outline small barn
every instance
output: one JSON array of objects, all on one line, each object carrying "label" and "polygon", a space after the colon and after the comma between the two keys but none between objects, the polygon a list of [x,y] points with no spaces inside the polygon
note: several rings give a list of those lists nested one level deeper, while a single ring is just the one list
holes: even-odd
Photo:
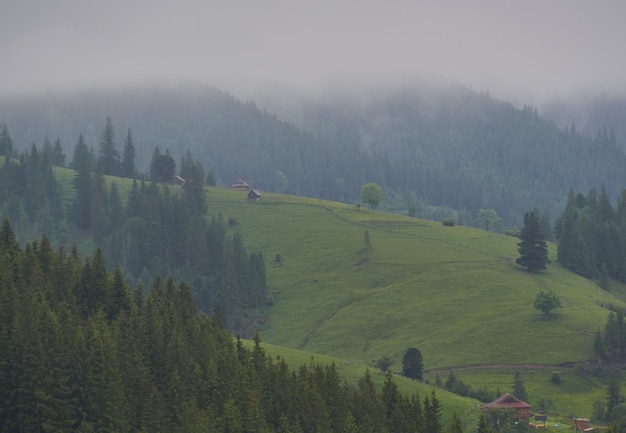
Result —
[{"label": "small barn", "polygon": [[231,185],[231,187],[232,189],[249,191],[252,189],[250,185],[244,181],[240,179],[238,181]]},{"label": "small barn", "polygon": [[171,184],[176,185],[182,186],[184,185],[186,181],[182,177],[178,176],[174,176],[170,181]]},{"label": "small barn", "polygon": [[248,200],[253,201],[257,201],[261,199],[261,193],[256,190],[252,189],[251,189],[248,194]]},{"label": "small barn", "polygon": [[574,430],[577,432],[592,432],[596,429],[590,426],[590,421],[589,419],[581,418],[573,418],[574,424]]},{"label": "small barn", "polygon": [[505,393],[492,402],[484,405],[479,408],[484,411],[494,408],[499,409],[512,409],[516,411],[516,417],[519,419],[527,419],[531,416],[530,411],[530,405],[523,401],[508,393]]}]

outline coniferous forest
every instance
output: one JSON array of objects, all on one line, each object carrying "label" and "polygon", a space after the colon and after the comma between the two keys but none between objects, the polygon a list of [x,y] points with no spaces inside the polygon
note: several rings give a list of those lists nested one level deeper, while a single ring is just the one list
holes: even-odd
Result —
[{"label": "coniferous forest", "polygon": [[555,233],[558,244],[558,261],[567,268],[583,276],[596,279],[604,290],[610,291],[610,278],[626,283],[626,189],[620,195],[615,208],[611,203],[609,195],[603,185],[599,193],[594,188],[588,194],[569,192],[567,203],[560,217],[555,223]]},{"label": "coniferous forest", "polygon": [[[114,181],[107,186],[103,175],[121,173],[122,166],[133,166],[117,153],[111,143],[111,123],[108,119],[103,132],[98,154],[87,147],[82,136],[78,139],[70,165],[74,170],[72,202],[65,206],[61,203],[60,187],[52,172],[54,165],[62,165],[65,157],[59,147],[46,142],[41,152],[34,143],[29,151],[17,155],[5,125],[0,143],[0,154],[5,155],[4,163],[0,168],[0,208],[7,218],[30,228],[31,233],[47,233],[55,243],[67,243],[74,237],[90,239],[110,267],[120,266],[124,276],[149,282],[157,276],[171,276],[177,281],[186,281],[191,287],[197,307],[207,313],[219,307],[228,327],[243,332],[240,326],[246,311],[267,305],[268,299],[264,259],[260,252],[247,253],[243,240],[236,230],[231,236],[226,233],[227,224],[219,214],[206,219],[207,208],[203,194],[204,177],[201,168],[189,154],[182,159],[181,171],[188,179],[181,188],[151,181],[134,181],[128,200],[123,204]],[[133,146],[130,131],[126,144]],[[136,172],[131,170],[128,177],[137,177]]]},{"label": "coniferous forest", "polygon": [[[187,85],[169,89],[136,89],[131,91],[83,94],[59,98],[0,102],[0,120],[8,125],[19,151],[29,150],[31,144],[59,138],[61,148],[70,156],[79,134],[83,134],[88,147],[98,147],[105,121],[108,116],[119,132],[120,147],[131,127],[138,171],[148,173],[157,146],[161,154],[169,153],[177,163],[190,151],[219,185],[229,186],[240,178],[261,190],[321,198],[357,204],[361,186],[374,181],[386,192],[380,208],[429,219],[455,218],[462,225],[477,225],[476,214],[482,208],[494,209],[503,221],[502,229],[521,226],[525,212],[536,208],[554,221],[564,207],[568,190],[588,191],[604,184],[609,194],[617,196],[626,182],[626,154],[610,125],[604,125],[590,134],[581,134],[575,124],[557,125],[530,106],[519,107],[462,86],[431,88],[420,86],[383,90],[365,96],[357,92],[306,99],[282,95],[264,102],[265,109],[252,102],[242,102],[222,91],[199,85]],[[280,96],[288,102],[279,103]]]},{"label": "coniferous forest", "polygon": [[197,311],[189,285],[159,278],[152,280],[149,288],[129,286],[119,269],[109,271],[101,253],[97,250],[93,257],[82,259],[75,250],[53,249],[47,237],[28,243],[22,248],[17,242],[10,223],[5,220],[0,231],[0,418],[0,432],[30,431],[125,432],[362,432],[442,433],[441,405],[434,392],[429,396],[406,396],[399,393],[391,374],[387,375],[382,392],[376,390],[367,371],[354,388],[342,381],[333,365],[303,365],[293,371],[281,360],[266,356],[257,335],[253,349],[248,349],[223,330],[223,319],[218,311],[210,317]]}]

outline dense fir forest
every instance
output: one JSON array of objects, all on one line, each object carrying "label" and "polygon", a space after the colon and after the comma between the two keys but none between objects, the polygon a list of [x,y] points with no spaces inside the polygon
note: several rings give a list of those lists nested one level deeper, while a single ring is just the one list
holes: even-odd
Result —
[{"label": "dense fir forest", "polygon": [[622,192],[615,209],[606,190],[603,186],[599,193],[593,188],[587,195],[581,193],[575,194],[571,189],[565,208],[555,225],[555,234],[558,241],[558,248],[557,252],[559,262],[569,269],[585,277],[597,279],[604,290],[611,291],[610,280],[614,279],[626,283],[626,189]]},{"label": "dense fir forest", "polygon": [[[224,331],[222,316],[217,313],[211,317],[197,312],[189,285],[156,278],[147,292],[141,285],[130,289],[119,268],[110,273],[101,254],[97,251],[91,258],[81,259],[75,249],[67,251],[62,247],[55,251],[46,237],[20,247],[9,222],[5,220],[0,231],[0,432],[202,432],[348,432],[433,433],[442,432],[441,405],[434,392],[428,396],[405,396],[399,392],[391,374],[387,375],[382,391],[377,392],[367,371],[355,387],[350,387],[340,379],[334,365],[303,365],[293,371],[281,360],[266,356],[257,336],[253,349],[248,349]],[[460,420],[455,417],[450,432],[462,432]]]},{"label": "dense fir forest", "polygon": [[461,86],[441,87],[429,90],[419,87],[296,101],[284,106],[268,102],[286,121],[250,102],[243,103],[227,93],[198,85],[186,85],[168,89],[140,89],[76,95],[71,97],[6,101],[0,104],[0,121],[6,123],[20,151],[28,150],[32,144],[59,138],[61,148],[69,155],[78,135],[82,133],[88,147],[97,146],[105,118],[110,117],[120,132],[132,128],[138,171],[147,172],[157,147],[178,162],[189,150],[218,184],[228,186],[240,178],[261,190],[324,198],[350,203],[358,203],[360,190],[365,183],[376,182],[386,192],[381,208],[432,219],[453,218],[460,224],[475,225],[476,214],[481,208],[494,209],[503,221],[502,229],[521,226],[525,212],[536,208],[554,220],[562,210],[569,189],[588,191],[604,184],[609,194],[617,195],[626,183],[626,156],[609,124],[590,137],[580,134],[574,124],[561,128],[529,106],[519,109],[510,104]]},{"label": "dense fir forest", "polygon": [[[0,170],[0,213],[31,233],[45,233],[56,243],[69,245],[77,239],[90,238],[110,266],[120,266],[124,275],[134,280],[150,281],[158,276],[171,276],[177,281],[185,281],[191,285],[196,305],[206,313],[219,307],[228,327],[243,333],[242,323],[250,311],[256,314],[269,303],[263,255],[259,252],[247,253],[242,239],[236,228],[231,236],[227,232],[227,224],[219,214],[206,219],[207,209],[203,193],[204,173],[201,166],[188,154],[182,158],[180,172],[189,180],[181,187],[172,187],[152,181],[134,181],[128,200],[123,204],[115,182],[105,184],[104,175],[114,174],[135,177],[132,136],[129,129],[122,157],[117,151],[113,138],[115,132],[109,118],[102,132],[98,153],[88,149],[82,136],[78,139],[70,165],[75,171],[73,185],[75,193],[69,207],[62,204],[59,184],[53,175],[52,166],[63,166],[65,157],[59,145],[46,141],[41,152],[34,143],[29,151],[18,156],[6,127],[0,127],[0,155],[6,156]],[[161,170],[155,167],[153,175],[158,177]],[[159,168],[159,157],[152,165]]]}]

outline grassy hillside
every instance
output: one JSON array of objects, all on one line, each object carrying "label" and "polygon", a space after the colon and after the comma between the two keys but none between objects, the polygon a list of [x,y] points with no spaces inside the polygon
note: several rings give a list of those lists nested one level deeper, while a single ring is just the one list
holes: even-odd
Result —
[{"label": "grassy hillside", "polygon": [[[265,193],[262,202],[248,203],[243,193],[219,189],[209,189],[209,211],[235,218],[248,246],[262,251],[266,259],[268,278],[274,303],[269,324],[261,333],[264,340],[277,344],[338,357],[366,364],[383,355],[392,356],[398,369],[405,349],[414,345],[423,352],[426,369],[483,364],[560,363],[585,360],[592,356],[593,332],[603,326],[608,311],[601,306],[606,303],[623,304],[615,296],[601,290],[592,282],[572,274],[553,263],[545,273],[529,274],[514,264],[517,253],[516,238],[464,227],[445,227],[439,223],[366,210],[331,202]],[[560,295],[563,307],[547,321],[532,305],[538,290],[551,290]],[[373,249],[370,263],[355,267],[364,257],[364,230],[369,232]],[[283,263],[273,263],[273,257],[278,253],[284,258]],[[550,245],[551,257],[555,261],[555,245]]]},{"label": "grassy hillside", "polygon": [[[551,401],[553,412],[563,418],[572,415],[590,417],[593,400],[605,399],[606,377],[593,377],[593,367],[584,363],[593,356],[593,333],[604,326],[608,311],[602,306],[611,303],[624,306],[619,286],[615,294],[604,292],[593,282],[573,274],[556,263],[556,245],[549,244],[552,263],[544,273],[530,274],[515,265],[518,239],[465,227],[444,227],[441,223],[376,212],[331,202],[274,194],[264,194],[261,202],[248,203],[244,193],[220,189],[208,189],[209,211],[235,218],[249,248],[259,248],[265,256],[269,283],[274,305],[268,312],[270,320],[260,337],[266,342],[320,354],[331,355],[355,368],[372,367],[372,360],[385,355],[394,358],[393,370],[400,371],[402,354],[408,347],[417,346],[423,354],[428,377],[432,380],[438,372],[444,380],[450,370],[471,387],[510,392],[515,371],[522,370],[532,404],[537,405],[542,398]],[[563,308],[555,311],[547,321],[532,305],[539,290],[554,290],[560,297]],[[369,233],[373,249],[370,264],[354,265],[365,258],[364,230]],[[562,376],[562,384],[550,383],[551,373],[556,371]],[[467,410],[475,404],[465,401],[459,405]],[[277,253],[284,259],[281,264],[272,260]]]},{"label": "grassy hillside", "polygon": [[[249,250],[260,251],[264,254],[273,306],[256,312],[269,320],[260,335],[271,354],[284,357],[290,364],[308,363],[312,355],[338,365],[341,374],[354,382],[380,356],[389,356],[394,360],[393,371],[400,371],[402,355],[408,347],[417,346],[423,354],[427,376],[432,380],[439,373],[444,380],[450,370],[473,387],[485,387],[491,390],[510,391],[515,369],[523,369],[531,403],[537,404],[541,398],[553,400],[556,413],[590,417],[592,401],[605,398],[606,379],[585,374],[565,363],[583,363],[593,356],[593,333],[604,325],[608,313],[603,304],[625,305],[618,285],[615,293],[604,292],[592,282],[573,274],[556,264],[556,245],[549,245],[552,263],[544,273],[531,274],[515,266],[518,239],[463,226],[445,227],[440,223],[373,211],[328,201],[264,192],[261,202],[248,202],[244,192],[209,187],[206,192],[209,212],[237,222],[229,228],[241,232]],[[553,290],[560,296],[563,308],[552,313],[548,321],[532,305],[539,290]],[[448,395],[443,398],[447,414],[467,412],[477,401]],[[57,169],[56,173],[63,186],[65,201],[70,202],[72,174],[69,170]],[[430,387],[400,379],[402,390],[428,395]],[[366,259],[364,235],[367,229],[373,249],[370,262],[356,265]],[[133,182],[116,178],[121,197],[125,198]],[[553,371],[559,371],[564,381],[557,385],[548,381]],[[281,263],[273,260],[278,253],[282,258]]]}]

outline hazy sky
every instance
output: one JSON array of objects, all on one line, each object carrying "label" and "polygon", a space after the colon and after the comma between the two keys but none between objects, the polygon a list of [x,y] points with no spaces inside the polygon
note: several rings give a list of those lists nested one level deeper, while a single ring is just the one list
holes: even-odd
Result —
[{"label": "hazy sky", "polygon": [[391,82],[419,77],[440,77],[457,81],[500,97],[514,97],[531,102],[543,97],[593,91],[626,93],[626,0],[478,0],[450,1],[284,0],[198,0],[0,0],[0,94],[68,90],[85,87],[157,82],[202,81],[241,96],[261,85],[308,87],[336,82]]}]

